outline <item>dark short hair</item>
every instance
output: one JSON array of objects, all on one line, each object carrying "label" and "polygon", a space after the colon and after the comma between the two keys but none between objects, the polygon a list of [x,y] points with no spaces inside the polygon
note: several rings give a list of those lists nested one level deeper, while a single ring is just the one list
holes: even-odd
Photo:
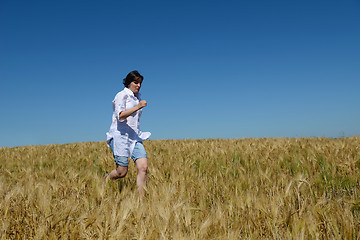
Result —
[{"label": "dark short hair", "polygon": [[125,87],[128,87],[131,82],[136,81],[140,79],[142,80],[145,78],[141,75],[140,75],[138,71],[134,70],[135,71],[132,71],[127,75],[125,79],[123,79],[123,83]]}]

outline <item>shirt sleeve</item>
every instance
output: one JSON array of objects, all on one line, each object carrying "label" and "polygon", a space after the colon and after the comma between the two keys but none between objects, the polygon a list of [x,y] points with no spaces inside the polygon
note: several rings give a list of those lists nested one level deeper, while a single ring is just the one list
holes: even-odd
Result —
[{"label": "shirt sleeve", "polygon": [[116,118],[116,119],[121,122],[126,120],[125,119],[121,120],[119,119],[119,115],[121,112],[126,110],[126,103],[127,95],[123,93],[119,93],[119,95],[118,93],[113,101],[114,110]]}]

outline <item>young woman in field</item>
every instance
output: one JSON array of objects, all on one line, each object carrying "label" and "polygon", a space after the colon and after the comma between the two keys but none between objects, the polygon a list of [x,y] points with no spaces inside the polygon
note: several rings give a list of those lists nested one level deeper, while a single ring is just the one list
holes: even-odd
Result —
[{"label": "young woman in field", "polygon": [[104,180],[105,182],[110,179],[117,179],[125,177],[128,171],[129,159],[131,157],[135,163],[138,171],[137,178],[137,185],[140,197],[141,198],[144,193],[144,187],[146,184],[148,162],[146,152],[142,142],[150,137],[151,133],[149,132],[141,132],[139,125],[143,107],[147,106],[147,102],[145,100],[141,100],[139,91],[144,78],[140,75],[138,71],[131,71],[123,81],[125,88],[116,95],[112,103],[113,109],[112,123],[110,129],[107,133],[107,143],[113,153],[114,159],[117,167],[109,174],[105,175]]}]

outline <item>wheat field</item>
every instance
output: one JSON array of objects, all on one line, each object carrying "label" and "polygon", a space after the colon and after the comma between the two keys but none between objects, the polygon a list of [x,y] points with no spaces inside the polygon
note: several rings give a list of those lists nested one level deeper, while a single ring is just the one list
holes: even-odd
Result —
[{"label": "wheat field", "polygon": [[336,138],[282,138],[236,139],[168,140],[152,140],[144,142],[149,158],[148,183],[144,199],[139,201],[136,186],[136,167],[130,162],[128,175],[123,179],[103,184],[103,175],[114,168],[112,155],[105,142],[93,142],[53,145],[0,148],[0,239],[360,239],[360,171],[360,137]]}]

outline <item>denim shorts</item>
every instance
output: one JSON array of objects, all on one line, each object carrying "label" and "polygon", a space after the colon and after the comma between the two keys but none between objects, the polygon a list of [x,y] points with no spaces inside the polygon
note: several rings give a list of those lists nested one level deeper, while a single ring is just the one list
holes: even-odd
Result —
[{"label": "denim shorts", "polygon": [[[141,158],[147,158],[147,154],[144,147],[142,142],[136,142],[131,158],[132,158],[134,162],[138,159]],[[114,159],[115,163],[121,166],[128,166],[129,164],[128,157],[124,156],[118,156],[113,154]],[[113,140],[114,139],[111,139],[109,144],[112,151],[114,154],[113,145],[114,147]]]}]

